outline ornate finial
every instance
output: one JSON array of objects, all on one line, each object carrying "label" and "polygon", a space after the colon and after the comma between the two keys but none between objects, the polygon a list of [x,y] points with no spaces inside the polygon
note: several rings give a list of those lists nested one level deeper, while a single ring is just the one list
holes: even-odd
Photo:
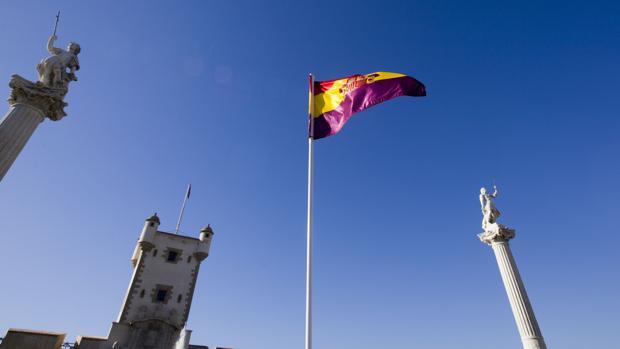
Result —
[{"label": "ornate finial", "polygon": [[201,232],[203,232],[207,234],[208,235],[213,235],[214,233],[211,227],[210,228],[210,224],[207,225],[207,226],[201,229]]},{"label": "ornate finial", "polygon": [[160,220],[156,212],[154,214],[146,219],[146,221],[150,222],[154,222],[158,224],[160,224]]},{"label": "ornate finial", "polygon": [[490,245],[493,242],[506,241],[513,238],[515,235],[515,230],[498,223],[497,220],[501,213],[496,207],[493,200],[498,196],[498,191],[495,183],[493,186],[494,192],[491,194],[488,193],[485,187],[481,187],[479,198],[483,217],[482,222],[483,233],[479,234],[478,235],[481,241]]}]

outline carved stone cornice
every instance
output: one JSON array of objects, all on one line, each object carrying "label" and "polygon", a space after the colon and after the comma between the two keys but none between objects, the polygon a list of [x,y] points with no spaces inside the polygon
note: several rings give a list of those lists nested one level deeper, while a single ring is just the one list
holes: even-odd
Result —
[{"label": "carved stone cornice", "polygon": [[67,88],[62,88],[48,87],[39,82],[34,83],[16,74],[11,77],[9,84],[11,90],[11,94],[8,100],[10,105],[21,104],[27,104],[41,111],[45,116],[54,121],[58,121],[67,115],[64,109],[68,104],[64,102],[64,97],[68,91]]},{"label": "carved stone cornice", "polygon": [[503,225],[496,223],[492,223],[494,224],[489,224],[487,231],[484,232],[478,235],[480,241],[489,245],[499,242],[506,242],[515,237],[516,230]]}]

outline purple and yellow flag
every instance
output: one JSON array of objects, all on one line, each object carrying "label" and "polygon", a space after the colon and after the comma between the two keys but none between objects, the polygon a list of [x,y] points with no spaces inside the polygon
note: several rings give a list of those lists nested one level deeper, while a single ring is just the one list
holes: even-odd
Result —
[{"label": "purple and yellow flag", "polygon": [[378,72],[365,75],[354,75],[340,79],[328,81],[314,81],[314,95],[310,102],[315,104],[311,109],[314,122],[314,134],[309,135],[314,139],[324,138],[338,133],[353,114],[385,101],[401,96],[426,96],[426,91],[424,85],[416,79],[402,74],[385,72]]}]

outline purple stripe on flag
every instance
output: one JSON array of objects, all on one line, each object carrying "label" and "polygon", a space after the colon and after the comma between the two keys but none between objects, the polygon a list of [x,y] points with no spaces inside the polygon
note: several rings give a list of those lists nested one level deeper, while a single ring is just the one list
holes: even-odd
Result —
[{"label": "purple stripe on flag", "polygon": [[338,133],[353,114],[364,110],[370,107],[393,98],[401,96],[426,96],[425,86],[420,82],[413,78],[408,76],[381,80],[359,87],[346,96],[343,102],[335,109],[321,115],[314,120],[314,139],[324,138]]}]

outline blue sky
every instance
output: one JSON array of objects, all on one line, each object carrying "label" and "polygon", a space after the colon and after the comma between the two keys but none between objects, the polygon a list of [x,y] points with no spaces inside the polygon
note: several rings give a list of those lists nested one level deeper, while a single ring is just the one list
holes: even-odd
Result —
[{"label": "blue sky", "polygon": [[371,1],[266,2],[234,1],[0,2],[1,96],[9,96],[8,81],[13,72],[33,80],[58,8],[62,10],[58,41],[81,43],[80,72],[67,97],[69,117],[41,124],[0,186],[0,333],[15,327],[68,332],[70,340],[79,335],[107,335],[111,322],[117,317],[131,273],[130,257],[145,217],[158,211],[164,230],[173,230],[187,182],[194,184],[182,231],[194,236],[209,222],[216,232],[211,253],[201,270],[189,322],[194,343],[256,349],[302,349],[304,330],[307,73],[312,72],[321,80],[377,71],[408,73],[427,84],[428,98],[399,98],[356,115],[337,136],[318,141],[315,150],[315,348],[521,348],[519,337],[491,249],[476,240],[481,218],[477,194],[481,185],[499,184],[502,222],[518,229],[511,245],[549,348],[611,348],[618,345],[618,213],[620,74],[620,6],[617,2]]}]

